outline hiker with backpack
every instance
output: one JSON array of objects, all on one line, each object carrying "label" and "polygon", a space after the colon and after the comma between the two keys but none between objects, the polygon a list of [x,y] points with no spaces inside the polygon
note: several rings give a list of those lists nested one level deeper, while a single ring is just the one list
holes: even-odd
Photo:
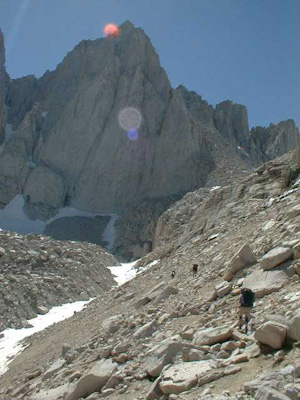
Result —
[{"label": "hiker with backpack", "polygon": [[[251,309],[253,308],[255,296],[253,291],[250,289],[246,288],[242,288],[241,291],[240,301],[239,314],[239,329],[240,331],[244,323],[245,325],[245,331],[247,334],[248,330],[248,324],[250,320],[251,316]],[[245,322],[243,321],[243,317],[245,317]]]},{"label": "hiker with backpack", "polygon": [[193,277],[193,279],[196,279],[198,274],[198,264],[194,263],[192,267]]}]

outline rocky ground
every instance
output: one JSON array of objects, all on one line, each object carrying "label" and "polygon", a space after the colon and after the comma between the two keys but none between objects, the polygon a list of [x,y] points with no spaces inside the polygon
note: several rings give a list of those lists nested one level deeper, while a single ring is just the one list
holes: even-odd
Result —
[{"label": "rocky ground", "polygon": [[100,247],[94,244],[65,241],[56,241],[44,236],[31,234],[26,236],[19,235],[11,232],[0,231],[0,332],[8,327],[17,328],[29,326],[27,320],[35,317],[37,313],[45,314],[50,307],[77,300],[87,300],[109,290],[115,283],[111,273],[106,267],[119,264],[117,260],[107,253]]},{"label": "rocky ground", "polygon": [[[141,400],[162,399],[207,400],[268,399],[278,400],[299,399],[300,387],[300,317],[299,313],[300,283],[300,222],[299,151],[262,166],[237,185],[217,189],[211,192],[200,190],[187,195],[160,218],[155,235],[155,249],[141,260],[137,266],[142,272],[133,280],[98,297],[82,312],[27,339],[28,347],[10,365],[10,370],[0,378],[0,399],[48,400],[107,399]],[[249,334],[238,331],[237,315],[240,289],[244,286],[251,287],[257,295]],[[191,268],[192,262],[199,262],[199,275],[193,280]],[[171,278],[171,271],[175,271],[175,278]]]}]

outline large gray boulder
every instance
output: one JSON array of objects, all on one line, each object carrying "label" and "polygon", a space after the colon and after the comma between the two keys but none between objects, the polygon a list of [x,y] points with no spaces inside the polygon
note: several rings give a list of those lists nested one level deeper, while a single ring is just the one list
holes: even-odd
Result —
[{"label": "large gray boulder", "polygon": [[260,342],[266,344],[271,347],[275,349],[281,349],[286,338],[287,330],[287,326],[271,321],[269,321],[260,326],[256,331],[254,335],[254,338]]},{"label": "large gray boulder", "polygon": [[227,325],[223,326],[219,326],[221,327],[203,329],[196,332],[192,343],[198,346],[207,345],[223,342],[230,339],[233,329],[231,326],[225,326]]},{"label": "large gray boulder", "polygon": [[145,368],[148,374],[154,377],[158,377],[163,369],[166,365],[172,362],[173,358],[177,355],[179,351],[181,351],[184,345],[180,342],[167,340],[159,345],[157,345],[150,349],[149,355],[146,359],[145,364]]},{"label": "large gray boulder", "polygon": [[157,321],[155,320],[153,320],[139,328],[133,335],[134,338],[136,339],[140,339],[148,337],[152,335],[156,330],[158,326]]},{"label": "large gray boulder", "polygon": [[109,334],[116,332],[120,327],[120,323],[122,320],[122,315],[116,315],[105,319],[102,323],[102,327],[106,333],[107,332]]},{"label": "large gray boulder", "polygon": [[96,363],[96,364],[88,373],[80,378],[68,391],[64,398],[66,400],[77,400],[83,397],[86,397],[95,392],[100,392],[107,382],[111,376],[117,369],[117,364],[113,362],[109,359],[104,359]]},{"label": "large gray boulder", "polygon": [[300,312],[298,312],[296,316],[289,322],[288,327],[288,337],[296,341],[300,341]]},{"label": "large gray boulder", "polygon": [[273,292],[279,291],[288,281],[286,273],[283,271],[269,271],[257,270],[252,273],[246,277],[243,283],[243,287],[250,288],[254,292],[256,298],[260,298],[264,296]]},{"label": "large gray boulder", "polygon": [[293,255],[293,250],[289,248],[283,247],[278,247],[273,249],[264,255],[260,263],[261,268],[265,270],[269,270],[281,264],[292,257]]},{"label": "large gray boulder", "polygon": [[263,386],[259,388],[254,398],[256,400],[290,400],[291,398],[281,393],[277,390],[273,388],[265,386]]},{"label": "large gray boulder", "polygon": [[228,264],[224,277],[224,279],[230,281],[238,271],[245,267],[252,265],[256,263],[256,258],[251,248],[248,244],[244,244],[239,250],[233,257]]},{"label": "large gray boulder", "polygon": [[161,375],[161,380],[159,384],[160,389],[165,395],[174,394],[178,394],[182,392],[190,390],[194,386],[198,383],[198,380],[202,378],[209,372],[214,368],[216,368],[216,362],[210,360],[206,361],[197,361],[172,365],[169,366],[164,369]]}]

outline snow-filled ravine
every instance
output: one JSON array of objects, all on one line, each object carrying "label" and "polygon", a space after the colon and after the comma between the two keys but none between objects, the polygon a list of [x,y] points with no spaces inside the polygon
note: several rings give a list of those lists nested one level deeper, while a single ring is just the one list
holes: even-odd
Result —
[{"label": "snow-filled ravine", "polygon": [[103,233],[103,239],[107,244],[107,249],[111,250],[113,247],[115,239],[115,230],[114,223],[118,220],[119,216],[115,214],[99,213],[95,213],[84,211],[82,211],[72,207],[62,207],[55,216],[47,221],[35,220],[30,220],[24,211],[25,200],[22,194],[18,194],[0,211],[0,229],[12,231],[21,234],[38,233],[43,234],[47,225],[60,218],[83,217],[88,217],[92,218],[99,217],[110,217],[109,221]]},{"label": "snow-filled ravine", "polygon": [[[0,376],[7,371],[9,362],[21,352],[25,347],[22,340],[33,334],[41,331],[47,327],[53,324],[61,321],[72,316],[76,312],[81,311],[92,299],[88,301],[79,301],[62,305],[63,306],[54,307],[45,315],[40,315],[37,317],[28,321],[32,327],[21,329],[7,329],[0,334],[5,336],[0,339]],[[159,261],[155,260],[138,272],[134,267],[137,261],[129,263],[125,263],[117,266],[108,267],[114,276],[115,281],[117,282],[119,286],[132,279],[139,273],[148,268],[156,264]]]}]

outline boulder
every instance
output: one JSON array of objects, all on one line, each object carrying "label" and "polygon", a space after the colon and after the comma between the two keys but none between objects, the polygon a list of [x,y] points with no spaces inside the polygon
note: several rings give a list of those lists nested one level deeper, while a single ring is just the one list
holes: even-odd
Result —
[{"label": "boulder", "polygon": [[269,321],[260,326],[256,331],[254,335],[254,338],[260,342],[269,346],[275,349],[281,349],[286,338],[287,330],[287,326],[280,324],[275,322]]},{"label": "boulder", "polygon": [[253,343],[245,349],[243,354],[245,354],[249,357],[247,358],[254,358],[258,357],[261,353],[261,352],[260,348],[257,343]]},{"label": "boulder", "polygon": [[[129,350],[131,346],[130,342],[121,342],[123,343],[119,343],[114,347],[113,352],[116,355],[123,353],[125,353]],[[107,358],[106,356],[105,358]]]},{"label": "boulder", "polygon": [[167,364],[171,363],[173,359],[182,348],[183,344],[179,342],[167,340],[159,345],[157,345],[150,349],[149,354],[151,355],[146,358],[145,367],[147,373],[153,377],[158,377],[163,369]]},{"label": "boulder", "polygon": [[156,330],[158,326],[156,320],[153,320],[139,328],[133,335],[134,338],[137,339],[143,338],[151,336]]},{"label": "boulder", "polygon": [[165,368],[161,375],[161,381],[159,385],[161,390],[165,395],[176,394],[189,390],[198,383],[198,379],[203,377],[214,368],[216,368],[216,363],[210,360],[211,361],[198,361],[186,363],[182,363],[174,365],[171,365]]},{"label": "boulder", "polygon": [[282,247],[278,247],[273,249],[263,256],[262,260],[260,261],[260,265],[263,270],[268,270],[272,269],[281,264],[285,261],[292,258],[293,254],[293,250],[289,248]]},{"label": "boulder", "polygon": [[42,380],[45,380],[50,378],[54,375],[65,365],[66,361],[63,359],[58,359],[46,370],[42,377]]},{"label": "boulder", "polygon": [[0,257],[5,255],[6,253],[5,249],[1,247],[0,248]]},{"label": "boulder", "polygon": [[255,294],[255,298],[260,298],[264,296],[273,292],[279,291],[287,282],[287,277],[284,271],[268,271],[258,270],[247,276],[244,281],[243,286],[252,290]]},{"label": "boulder", "polygon": [[119,328],[120,321],[122,320],[122,316],[120,315],[115,315],[103,321],[102,326],[102,327],[108,334],[116,332]]},{"label": "boulder", "polygon": [[182,360],[186,362],[193,361],[199,361],[203,360],[205,355],[204,351],[198,350],[199,349],[188,348],[186,347],[182,349]]},{"label": "boulder", "polygon": [[257,260],[252,250],[248,244],[244,244],[239,250],[233,257],[228,264],[224,277],[224,279],[228,281],[232,280],[233,276],[240,270],[245,267],[255,264]]},{"label": "boulder", "polygon": [[46,307],[42,306],[37,306],[36,310],[38,314],[44,315],[48,313],[49,311],[50,310]]},{"label": "boulder", "polygon": [[77,400],[82,397],[86,397],[95,392],[99,392],[105,385],[111,376],[117,369],[117,364],[112,362],[111,360],[103,359],[95,364],[95,365],[87,374],[83,376],[70,388],[65,396],[65,400]]},{"label": "boulder", "polygon": [[149,297],[145,296],[134,303],[134,308],[137,309],[145,305],[151,301],[151,299]]},{"label": "boulder", "polygon": [[263,386],[259,388],[254,398],[256,400],[290,400],[291,398],[281,393],[277,390],[273,388],[267,386]]},{"label": "boulder", "polygon": [[221,327],[203,329],[196,332],[192,343],[199,346],[205,345],[209,345],[217,343],[223,342],[230,339],[233,331],[233,328],[229,326],[219,326]]},{"label": "boulder", "polygon": [[158,377],[153,383],[148,391],[146,396],[146,400],[153,400],[160,399],[163,394],[163,393],[161,390],[159,385],[161,381],[161,377]]},{"label": "boulder", "polygon": [[300,341],[300,313],[298,310],[298,314],[289,322],[288,327],[288,332],[287,334],[289,338],[296,341]]},{"label": "boulder", "polygon": [[295,266],[294,264],[294,269],[298,276],[300,276],[300,264],[296,264]]},{"label": "boulder", "polygon": [[179,289],[172,286],[166,286],[166,287],[156,293],[155,299],[154,299],[156,304],[157,303],[161,301],[165,300],[171,296],[172,295],[179,293]]},{"label": "boulder", "polygon": [[222,297],[229,293],[231,291],[232,287],[232,285],[226,281],[223,282],[215,287],[218,297]]},{"label": "boulder", "polygon": [[137,309],[146,304],[150,302],[150,301],[154,303],[154,304],[159,302],[165,300],[172,295],[175,294],[179,293],[179,289],[176,288],[172,286],[166,285],[164,281],[154,288],[143,297],[136,302],[135,301],[134,307]]},{"label": "boulder", "polygon": [[249,358],[247,354],[243,353],[244,354],[240,354],[234,355],[227,359],[223,361],[221,365],[226,367],[230,365],[235,364],[241,363],[249,361]]}]

